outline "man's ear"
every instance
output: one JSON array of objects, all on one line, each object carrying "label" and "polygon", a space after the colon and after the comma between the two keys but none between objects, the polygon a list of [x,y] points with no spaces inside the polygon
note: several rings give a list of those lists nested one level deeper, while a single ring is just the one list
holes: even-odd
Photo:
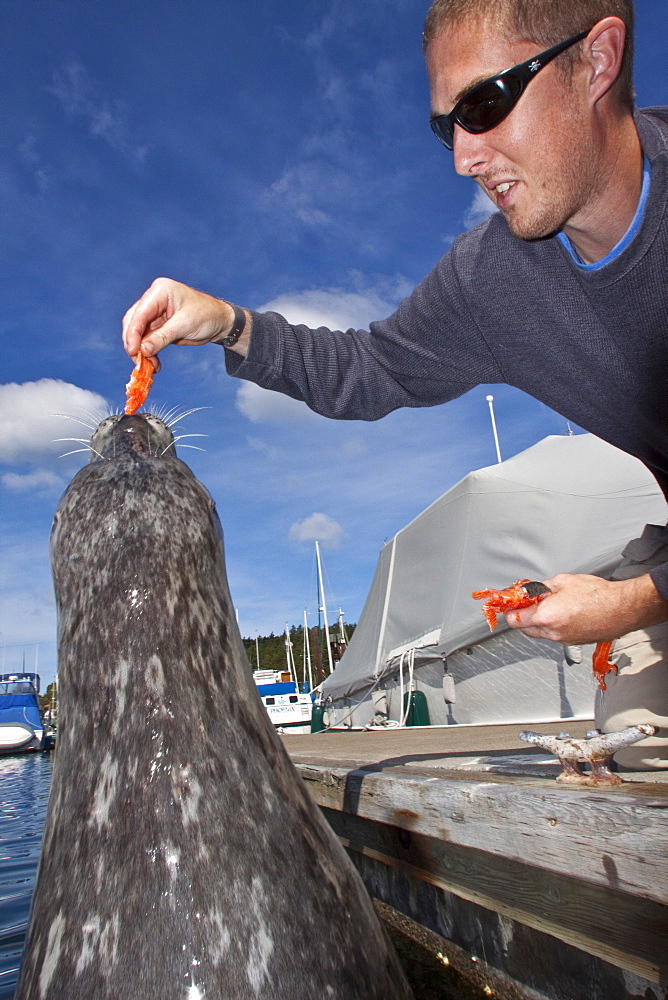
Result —
[{"label": "man's ear", "polygon": [[591,30],[588,36],[583,42],[583,60],[585,64],[590,96],[593,104],[608,92],[618,78],[622,65],[626,35],[626,26],[620,18],[611,15],[599,21]]}]

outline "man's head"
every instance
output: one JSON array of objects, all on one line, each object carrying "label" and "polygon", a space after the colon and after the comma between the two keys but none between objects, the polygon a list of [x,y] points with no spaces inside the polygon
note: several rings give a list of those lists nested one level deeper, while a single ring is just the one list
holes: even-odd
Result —
[{"label": "man's head", "polygon": [[[434,0],[425,24],[425,49],[430,82],[433,118],[449,116],[459,101],[475,87],[522,63],[541,70],[524,75],[530,78],[516,103],[494,125],[485,125],[486,107],[481,112],[484,128],[468,128],[455,117],[453,134],[455,168],[459,174],[475,178],[505,216],[513,233],[525,239],[539,238],[572,224],[575,229],[589,225],[595,205],[604,201],[612,178],[619,176],[618,139],[622,133],[628,138],[632,95],[630,71],[623,82],[623,70],[632,53],[629,32],[634,14],[631,0]],[[542,66],[537,57],[556,44],[571,40],[582,31],[588,34]],[[486,86],[473,93],[489,99]]]},{"label": "man's head", "polygon": [[[631,109],[634,103],[633,66],[634,0],[434,0],[426,16],[423,37],[424,50],[447,23],[462,20],[492,19],[498,26],[499,33],[511,39],[535,41],[541,49],[546,49],[589,28],[609,16],[618,17],[626,26],[624,57],[616,85],[618,100]],[[568,50],[561,58],[558,65],[562,73],[569,74],[580,55],[580,48]]]}]

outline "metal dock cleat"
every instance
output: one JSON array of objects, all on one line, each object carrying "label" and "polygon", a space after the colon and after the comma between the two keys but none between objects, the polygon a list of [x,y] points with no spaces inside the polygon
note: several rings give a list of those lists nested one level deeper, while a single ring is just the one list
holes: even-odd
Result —
[{"label": "metal dock cleat", "polygon": [[[572,738],[566,731],[555,736],[524,730],[519,733],[519,738],[525,742],[539,746],[557,757],[563,769],[557,777],[557,782],[584,786],[617,785],[624,783],[621,777],[611,771],[610,766],[613,755],[623,747],[630,745],[656,733],[656,727],[646,724],[640,724],[615,733],[602,734],[596,730],[589,731],[584,739]],[[581,763],[588,763],[592,769],[590,773],[582,772]]]}]

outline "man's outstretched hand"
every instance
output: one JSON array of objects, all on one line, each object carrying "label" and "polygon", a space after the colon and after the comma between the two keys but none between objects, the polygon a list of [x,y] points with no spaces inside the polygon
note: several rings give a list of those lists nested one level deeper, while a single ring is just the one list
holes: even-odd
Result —
[{"label": "man's outstretched hand", "polygon": [[523,609],[510,611],[505,616],[508,625],[532,637],[548,639],[570,645],[600,642],[615,639],[632,631],[668,620],[668,603],[662,599],[649,575],[621,581],[608,581],[589,575],[560,574],[543,582],[553,592],[539,603]]},{"label": "man's outstretched hand", "polygon": [[[226,300],[219,299],[168,278],[157,278],[123,318],[122,333],[125,350],[133,359],[140,352],[146,357],[151,358],[156,369],[160,367],[157,354],[169,344],[196,346],[221,339],[229,333],[234,323],[234,310]],[[247,314],[247,327],[235,347],[237,353],[245,354],[248,345],[250,318]]]}]

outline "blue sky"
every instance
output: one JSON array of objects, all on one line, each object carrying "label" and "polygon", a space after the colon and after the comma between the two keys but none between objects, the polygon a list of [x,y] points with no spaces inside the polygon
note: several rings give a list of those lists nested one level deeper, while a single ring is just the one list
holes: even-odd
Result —
[{"label": "blue sky", "polygon": [[[57,457],[77,444],[57,443],[54,438],[86,435],[86,429],[55,414],[121,409],[131,366],[119,340],[121,315],[157,275],[167,275],[253,308],[274,307],[296,322],[356,328],[389,314],[461,233],[484,214],[472,183],[459,177],[428,127],[428,92],[419,39],[427,4],[409,0],[247,0],[243,3],[194,0],[1,0],[0,81],[3,98],[0,166],[1,240],[0,501],[0,668],[37,667],[48,682],[55,668],[55,613],[48,560],[48,531],[59,496],[85,456]],[[507,458],[549,433],[565,433],[565,420],[514,389],[484,386],[443,407],[397,412],[376,423],[328,421],[295,403],[225,376],[221,348],[168,349],[150,399],[169,407],[203,407],[181,426],[206,451],[179,451],[216,499],[225,533],[229,577],[243,635],[277,633],[316,610],[314,538],[322,541],[329,609],[358,619],[382,543],[467,472],[496,461],[485,395],[493,391],[503,456]],[[636,84],[639,105],[665,103],[666,14],[664,0],[642,0],[638,5]]]}]

